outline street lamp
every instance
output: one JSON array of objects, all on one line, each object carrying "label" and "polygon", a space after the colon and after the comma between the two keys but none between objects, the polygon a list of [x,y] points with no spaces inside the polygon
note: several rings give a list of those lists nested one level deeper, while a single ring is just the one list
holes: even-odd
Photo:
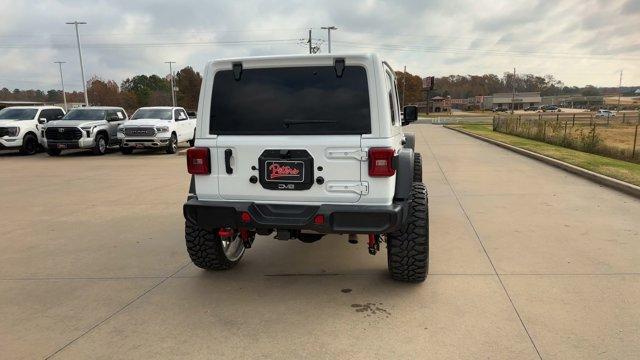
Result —
[{"label": "street lamp", "polygon": [[338,28],[334,26],[330,26],[326,27],[321,27],[321,29],[323,29],[327,30],[328,36],[328,53],[331,53],[331,30],[337,30]]},{"label": "street lamp", "polygon": [[66,96],[65,90],[63,77],[62,64],[67,63],[63,61],[56,61],[53,63],[57,63],[59,66],[60,75],[62,91],[64,106],[65,112],[68,111]]},{"label": "street lamp", "polygon": [[79,34],[78,25],[82,25],[86,24],[86,22],[82,22],[75,21],[71,22],[66,22],[66,24],[73,25],[75,26],[76,37],[80,64],[81,75],[84,94],[85,104],[85,106],[89,106],[88,97],[85,79],[84,72],[83,62]]},{"label": "street lamp", "polygon": [[175,86],[174,83],[174,77],[172,69],[172,64],[176,64],[175,63],[174,61],[166,61],[165,63],[169,64],[170,71],[171,91],[172,101],[173,107],[176,107]]}]

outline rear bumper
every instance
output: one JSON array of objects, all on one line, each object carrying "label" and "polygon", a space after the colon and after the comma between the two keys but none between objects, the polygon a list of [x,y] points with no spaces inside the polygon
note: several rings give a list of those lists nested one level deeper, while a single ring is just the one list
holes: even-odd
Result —
[{"label": "rear bumper", "polygon": [[[193,196],[182,206],[185,219],[195,223],[200,227],[210,231],[221,227],[260,229],[285,229],[310,230],[321,234],[336,233],[387,233],[397,229],[402,225],[404,214],[404,205],[400,203],[384,206],[344,205],[335,205],[329,204],[316,206],[269,204],[258,204],[251,202],[202,201]],[[245,211],[251,215],[251,220],[248,224],[242,222],[240,216]],[[324,224],[314,224],[315,215],[324,215]]]}]

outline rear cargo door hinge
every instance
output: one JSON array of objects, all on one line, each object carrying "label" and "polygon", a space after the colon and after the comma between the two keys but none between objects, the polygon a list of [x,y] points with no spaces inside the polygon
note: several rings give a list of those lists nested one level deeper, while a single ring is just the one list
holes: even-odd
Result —
[{"label": "rear cargo door hinge", "polygon": [[330,148],[326,150],[326,157],[332,159],[337,159],[352,158],[356,159],[360,161],[365,161],[368,157],[368,153],[359,148]]},{"label": "rear cargo door hinge", "polygon": [[367,195],[369,192],[369,186],[368,182],[344,181],[332,181],[327,183],[326,187],[328,192],[350,192],[362,195]]}]

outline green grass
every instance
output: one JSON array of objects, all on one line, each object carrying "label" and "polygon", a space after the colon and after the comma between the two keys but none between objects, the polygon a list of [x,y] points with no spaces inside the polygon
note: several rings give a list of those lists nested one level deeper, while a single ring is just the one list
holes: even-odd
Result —
[{"label": "green grass", "polygon": [[495,140],[556,159],[588,170],[597,173],[636,185],[640,186],[640,164],[632,163],[583,152],[528,139],[492,131],[492,125],[458,125],[452,126]]}]

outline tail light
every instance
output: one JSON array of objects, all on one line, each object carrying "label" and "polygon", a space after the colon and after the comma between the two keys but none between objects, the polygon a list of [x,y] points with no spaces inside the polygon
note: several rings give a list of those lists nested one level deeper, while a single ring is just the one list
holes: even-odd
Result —
[{"label": "tail light", "polygon": [[202,148],[191,148],[187,150],[187,164],[188,172],[193,175],[211,174],[210,157],[210,153],[209,148]]},{"label": "tail light", "polygon": [[368,166],[368,170],[369,176],[374,177],[387,177],[395,175],[395,170],[393,167],[393,158],[395,155],[395,150],[391,148],[370,148],[368,152],[368,157],[369,161]]}]

